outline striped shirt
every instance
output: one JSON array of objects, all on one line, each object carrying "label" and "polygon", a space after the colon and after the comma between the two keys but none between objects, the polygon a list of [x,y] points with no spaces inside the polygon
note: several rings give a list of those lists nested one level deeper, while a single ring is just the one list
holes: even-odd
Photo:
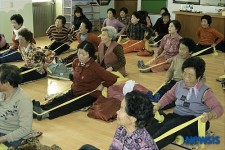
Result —
[{"label": "striped shirt", "polygon": [[75,32],[73,30],[66,28],[68,27],[63,26],[61,30],[58,30],[55,25],[51,25],[47,30],[46,33],[49,38],[53,41],[54,40],[58,42],[64,43],[67,42],[72,43],[73,39],[72,41],[72,36],[75,36]]}]

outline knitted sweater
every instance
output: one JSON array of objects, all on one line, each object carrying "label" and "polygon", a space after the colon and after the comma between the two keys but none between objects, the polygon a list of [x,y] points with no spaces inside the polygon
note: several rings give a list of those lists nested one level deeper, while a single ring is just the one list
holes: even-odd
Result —
[{"label": "knitted sweater", "polygon": [[23,90],[20,87],[16,88],[15,93],[10,97],[12,98],[8,100],[4,100],[5,95],[4,93],[0,93],[0,133],[6,134],[5,136],[8,142],[11,142],[16,141],[28,135],[31,130],[32,126],[32,122],[33,108],[31,100]]},{"label": "knitted sweater", "polygon": [[178,81],[182,80],[182,65],[185,60],[186,59],[184,59],[180,57],[182,56],[178,55],[174,57],[169,69],[168,70],[166,75],[169,80],[173,80]]},{"label": "knitted sweater", "polygon": [[213,27],[205,28],[200,27],[197,31],[198,41],[199,44],[204,45],[211,45],[215,43],[216,44],[220,43],[223,39],[224,41],[224,35],[219,32],[214,28]]},{"label": "knitted sweater", "polygon": [[[178,101],[182,100],[184,103],[183,107],[178,103],[176,102],[175,111],[178,115],[191,115],[198,116],[204,112],[207,112],[212,110],[217,114],[217,118],[218,118],[222,115],[224,111],[222,106],[221,104],[216,98],[213,93],[211,89],[207,89],[201,96],[201,101],[196,101],[200,99],[194,98],[195,97],[199,97],[199,95],[198,93],[201,93],[201,89],[205,87],[204,83],[201,81],[199,81],[196,85],[197,89],[197,93],[195,94],[193,91],[189,101],[187,97],[188,95],[189,88],[185,87],[184,84],[183,80],[182,80],[178,82],[177,82],[175,86],[173,86],[171,90],[170,90],[166,93],[164,95],[160,100],[159,103],[160,103],[162,108],[168,104],[173,102],[173,101],[177,101],[179,95],[183,95]],[[197,106],[196,104],[199,104],[207,106],[208,110],[203,111],[199,108],[201,107],[194,107]],[[195,106],[191,106],[191,105],[195,105]]]},{"label": "knitted sweater", "polygon": [[120,29],[120,32],[118,33],[123,34],[126,28],[126,25],[121,22],[118,20],[114,18],[112,19],[106,18],[103,23],[103,27],[106,26],[113,26],[118,32]]}]

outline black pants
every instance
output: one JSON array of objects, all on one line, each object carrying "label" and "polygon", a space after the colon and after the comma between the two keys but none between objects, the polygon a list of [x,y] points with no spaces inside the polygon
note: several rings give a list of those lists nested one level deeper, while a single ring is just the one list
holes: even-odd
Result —
[{"label": "black pants", "polygon": [[[225,41],[223,41],[219,43],[216,45],[216,50],[218,50],[224,52],[225,52]],[[197,52],[206,48],[210,47],[212,45],[204,45],[198,44],[196,47],[195,53],[196,52]],[[202,53],[197,56],[209,54],[213,53],[213,48],[211,48]]]},{"label": "black pants", "polygon": [[[196,47],[195,52],[194,50],[194,54],[196,52],[198,52],[209,47],[211,47],[211,45],[204,45],[198,44]],[[223,41],[219,43],[218,43],[215,48],[217,49],[215,50],[219,50],[225,52],[225,42]],[[203,55],[210,54],[214,52],[213,49],[214,48],[211,48],[198,55],[197,56]]]},{"label": "black pants", "polygon": [[[200,51],[209,47],[211,47],[211,45],[204,45],[198,44],[196,47],[195,51],[193,52],[195,53]],[[211,48],[205,51],[200,54],[197,55],[197,56],[210,54],[213,53],[213,48]]]},{"label": "black pants", "polygon": [[[88,106],[92,105],[93,102],[96,101],[97,98],[93,97],[89,95],[87,95],[83,97],[68,104],[58,108],[54,110],[49,113],[49,119],[53,119],[58,117],[66,115],[72,112]],[[79,96],[81,95],[75,95],[72,90],[71,90],[66,93],[60,96],[53,99],[53,101],[40,107],[44,110],[48,110],[57,106],[70,100]]]},{"label": "black pants", "polygon": [[[160,95],[160,98],[168,91],[175,85],[177,81],[173,80],[172,79],[169,83],[161,87],[157,93],[161,94]],[[173,101],[173,102],[165,106],[162,110],[165,110],[171,108],[175,106],[175,101]]]},{"label": "black pants", "polygon": [[[23,83],[31,81],[40,79],[46,77],[47,73],[46,71],[44,74],[40,74],[40,73],[36,71],[38,70],[34,70],[32,71],[22,75],[22,79],[21,83]],[[21,67],[20,70],[22,72],[32,69],[32,68]]]},{"label": "black pants", "polygon": [[[181,116],[173,113],[169,113],[171,114],[165,115],[165,120],[161,123],[159,123],[155,120],[148,126],[146,128],[149,133],[153,138],[154,139],[160,136],[168,131],[173,128],[186,122],[191,120],[195,118],[195,116]],[[161,140],[156,143],[159,149],[161,149],[166,146],[170,144],[175,140],[178,135],[180,135],[184,137],[189,136],[198,136],[198,123],[197,121],[192,124],[184,128],[179,131],[174,133],[169,136],[168,136]],[[210,124],[208,121],[206,124],[206,130],[208,130],[210,125]]]},{"label": "black pants", "polygon": [[49,49],[55,52],[57,54],[55,55],[60,55],[62,53],[66,51],[70,48],[70,46],[66,44],[60,42],[54,41],[49,47]]},{"label": "black pants", "polygon": [[219,51],[225,52],[225,41],[221,41],[223,42],[218,43],[216,47],[216,50],[221,50]]},{"label": "black pants", "polygon": [[[11,50],[8,50],[2,53],[0,53],[0,57],[3,57],[1,58],[0,59],[0,64],[9,62],[22,61],[23,60],[21,54],[15,50],[9,49]],[[14,54],[11,54],[12,53]]]}]

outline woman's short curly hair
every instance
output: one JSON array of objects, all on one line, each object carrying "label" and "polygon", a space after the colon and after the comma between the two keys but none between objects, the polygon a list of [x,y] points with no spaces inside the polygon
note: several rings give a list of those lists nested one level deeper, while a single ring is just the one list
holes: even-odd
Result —
[{"label": "woman's short curly hair", "polygon": [[66,18],[64,17],[65,16],[59,15],[55,18],[55,21],[58,19],[62,21],[62,22],[63,27],[66,23]]},{"label": "woman's short curly hair", "polygon": [[113,16],[116,16],[116,10],[112,8],[110,8],[107,10],[107,14],[110,10],[112,12]]},{"label": "woman's short curly hair", "polygon": [[[141,19],[142,17],[141,12],[139,11],[135,11],[131,14],[133,15],[138,19]],[[141,20],[139,20],[139,21],[140,21]]]},{"label": "woman's short curly hair", "polygon": [[191,52],[191,53],[195,50],[196,46],[196,44],[191,38],[187,38],[185,37],[181,39],[180,38],[179,45],[182,44],[188,47],[189,52]]},{"label": "woman's short curly hair", "polygon": [[88,31],[88,33],[91,32],[92,28],[92,23],[88,20],[82,20],[82,23],[84,23],[86,28]]},{"label": "woman's short curly hair", "polygon": [[197,80],[199,78],[201,79],[203,77],[205,70],[205,62],[202,58],[195,56],[193,57],[191,57],[185,60],[182,66],[182,71],[184,71],[184,69],[189,68],[194,68]]},{"label": "woman's short curly hair", "polygon": [[122,7],[120,10],[120,13],[122,11],[126,14],[128,14],[128,9],[126,7]]},{"label": "woman's short curly hair", "polygon": [[33,33],[29,30],[27,28],[23,28],[25,29],[20,30],[18,34],[19,35],[25,38],[25,40],[31,43],[33,40]]},{"label": "woman's short curly hair", "polygon": [[23,25],[24,20],[22,16],[19,14],[15,14],[11,16],[10,19],[11,21],[14,20],[18,23],[16,24]]},{"label": "woman's short curly hair", "polygon": [[212,21],[212,17],[208,15],[205,15],[201,17],[201,21],[204,19],[206,19],[208,24],[211,25]]},{"label": "woman's short curly hair", "polygon": [[109,37],[113,39],[111,40],[116,40],[117,36],[117,30],[112,26],[105,26],[107,27],[103,27],[101,30],[101,32],[106,31],[107,32]]},{"label": "woman's short curly hair", "polygon": [[11,86],[15,88],[18,87],[19,84],[22,80],[22,76],[20,74],[20,70],[17,66],[8,64],[3,64],[1,65],[0,66],[0,82],[3,84],[8,82]]},{"label": "woman's short curly hair", "polygon": [[136,118],[136,127],[139,128],[144,128],[152,119],[154,115],[153,114],[153,105],[149,99],[147,95],[139,91],[133,90],[135,91],[130,92],[125,95],[126,107],[125,106],[126,113],[130,116],[132,116]]}]

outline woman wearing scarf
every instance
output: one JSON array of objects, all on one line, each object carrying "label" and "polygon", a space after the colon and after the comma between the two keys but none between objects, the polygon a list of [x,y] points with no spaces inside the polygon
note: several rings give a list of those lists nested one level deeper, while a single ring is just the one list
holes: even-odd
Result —
[{"label": "woman wearing scarf", "polygon": [[[155,112],[163,108],[167,105],[175,101],[175,107],[172,113],[169,113],[163,117],[165,117],[164,121],[160,123],[156,122],[146,127],[147,130],[154,139],[158,137],[177,126],[182,124],[195,118],[202,115],[201,122],[206,123],[206,130],[208,130],[211,123],[217,123],[210,121],[218,118],[222,116],[224,112],[223,106],[221,104],[214,95],[212,90],[208,86],[203,83],[202,78],[205,72],[205,62],[202,58],[198,57],[191,57],[186,59],[182,65],[183,80],[179,81],[166,93],[163,96],[155,106],[154,105],[153,111]],[[165,147],[174,141],[178,135],[185,137],[191,137],[198,136],[198,126],[199,128],[198,122],[195,122],[190,125],[164,138],[156,143],[159,149],[161,149]]]}]

